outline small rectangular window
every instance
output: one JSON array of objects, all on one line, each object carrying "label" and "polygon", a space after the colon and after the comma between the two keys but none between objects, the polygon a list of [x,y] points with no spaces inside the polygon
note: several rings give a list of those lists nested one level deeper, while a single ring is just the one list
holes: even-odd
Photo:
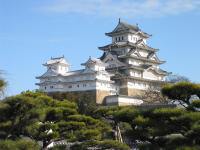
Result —
[{"label": "small rectangular window", "polygon": [[72,85],[71,85],[69,86],[68,87],[68,88],[72,88]]}]

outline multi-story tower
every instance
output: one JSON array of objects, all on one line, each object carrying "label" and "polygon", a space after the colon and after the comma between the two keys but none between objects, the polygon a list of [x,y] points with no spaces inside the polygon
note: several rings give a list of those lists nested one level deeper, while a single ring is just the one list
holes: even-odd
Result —
[{"label": "multi-story tower", "polygon": [[135,96],[141,94],[143,90],[145,90],[151,87],[159,87],[163,82],[165,77],[168,73],[158,67],[166,61],[162,61],[157,57],[156,53],[158,50],[147,45],[147,39],[152,36],[142,31],[138,26],[130,25],[119,20],[117,27],[111,32],[105,34],[112,38],[112,43],[105,46],[98,48],[104,52],[100,59],[104,62],[108,64],[106,68],[107,71],[113,73],[114,75],[111,79],[115,80],[119,87],[120,88],[119,93],[120,94],[131,96]]}]

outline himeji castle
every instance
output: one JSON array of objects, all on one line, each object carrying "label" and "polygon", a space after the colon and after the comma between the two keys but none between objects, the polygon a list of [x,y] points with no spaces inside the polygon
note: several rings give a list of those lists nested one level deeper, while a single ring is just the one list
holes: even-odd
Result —
[{"label": "himeji castle", "polygon": [[89,57],[87,61],[82,64],[84,68],[80,70],[70,71],[69,64],[64,57],[52,58],[43,65],[47,67],[47,71],[42,75],[36,78],[40,80],[40,82],[35,84],[39,85],[39,89],[45,92],[50,93],[56,92],[75,93],[81,93],[90,92],[97,104],[116,105],[139,105],[143,103],[143,100],[136,98],[140,95],[146,90],[152,87],[157,89],[163,84],[168,73],[158,66],[166,62],[159,59],[156,54],[158,50],[147,45],[147,40],[152,36],[142,31],[137,25],[131,25],[126,23],[119,20],[118,24],[113,31],[105,34],[111,38],[112,43],[98,48],[104,52],[100,58],[93,58]]}]

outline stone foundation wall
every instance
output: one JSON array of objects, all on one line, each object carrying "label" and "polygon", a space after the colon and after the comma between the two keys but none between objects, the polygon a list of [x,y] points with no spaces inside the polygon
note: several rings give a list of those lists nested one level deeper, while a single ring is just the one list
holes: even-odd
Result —
[{"label": "stone foundation wall", "polygon": [[97,90],[96,93],[96,103],[99,104],[103,104],[104,99],[105,97],[110,95],[109,91],[107,91]]},{"label": "stone foundation wall", "polygon": [[144,90],[133,89],[129,88],[128,91],[128,96],[139,96],[143,94],[144,94]]},{"label": "stone foundation wall", "polygon": [[135,89],[129,88],[121,88],[119,94],[123,95],[132,96],[136,96],[141,95],[145,92],[142,90]]},{"label": "stone foundation wall", "polygon": [[89,100],[95,102],[96,102],[96,91],[94,90],[92,91],[82,91],[66,92],[54,92],[48,93],[48,95],[56,99],[61,100],[65,99],[76,102],[79,100]]},{"label": "stone foundation wall", "polygon": [[83,91],[67,92],[54,92],[48,93],[48,95],[56,99],[61,100],[65,99],[76,102],[76,101],[81,100],[87,100],[92,101],[98,104],[102,104],[105,97],[109,95],[110,95],[108,91],[96,90],[98,91],[94,90],[91,90],[93,91]]}]

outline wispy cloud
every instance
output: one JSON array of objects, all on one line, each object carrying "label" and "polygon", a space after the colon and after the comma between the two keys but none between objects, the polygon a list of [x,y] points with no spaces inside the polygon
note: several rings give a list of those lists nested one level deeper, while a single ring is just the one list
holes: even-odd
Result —
[{"label": "wispy cloud", "polygon": [[56,0],[41,7],[42,10],[46,12],[61,13],[74,13],[91,15],[108,16],[120,16],[127,17],[131,18],[139,16],[142,17],[156,17],[169,15],[173,15],[194,11],[200,10],[200,0]]}]

